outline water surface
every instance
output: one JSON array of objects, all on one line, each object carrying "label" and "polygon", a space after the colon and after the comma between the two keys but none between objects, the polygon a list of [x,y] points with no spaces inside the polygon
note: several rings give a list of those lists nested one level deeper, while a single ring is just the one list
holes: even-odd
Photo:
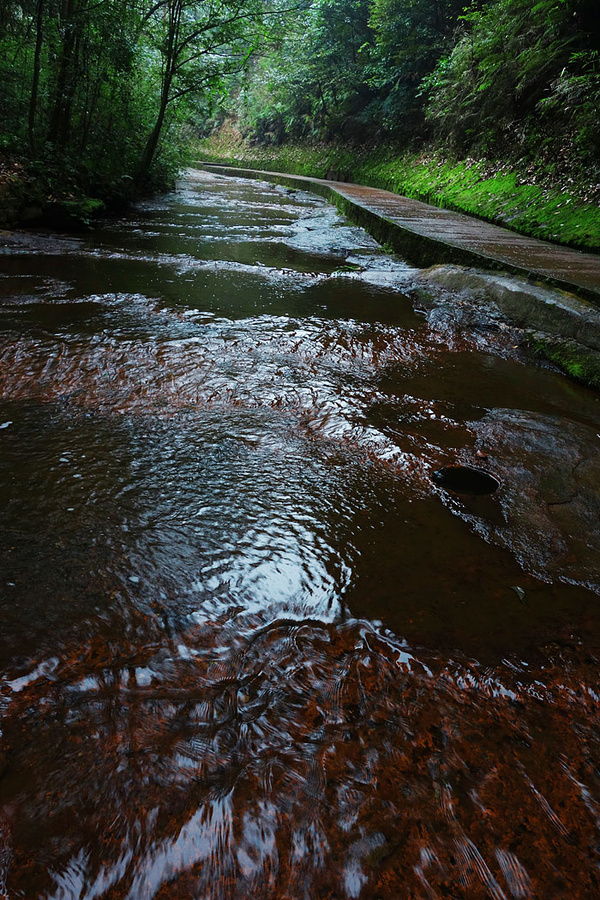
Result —
[{"label": "water surface", "polygon": [[[179,189],[82,238],[17,235],[0,257],[0,607],[1,611],[0,896],[62,900],[180,898],[593,898],[599,894],[600,803],[597,666],[600,643],[597,513],[594,483],[600,416],[598,396],[529,361],[510,327],[467,329],[441,312],[427,315],[414,302],[419,273],[390,256],[318,198],[265,184],[192,173]],[[441,489],[430,476],[444,465],[482,466],[501,482],[493,496],[460,496]]]}]

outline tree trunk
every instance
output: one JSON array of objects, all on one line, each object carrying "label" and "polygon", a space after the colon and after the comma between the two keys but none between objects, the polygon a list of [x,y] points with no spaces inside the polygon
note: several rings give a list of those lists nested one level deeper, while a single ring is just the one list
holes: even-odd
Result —
[{"label": "tree trunk", "polygon": [[68,141],[70,126],[71,109],[76,87],[76,67],[81,35],[81,24],[76,21],[77,16],[85,5],[86,0],[80,4],[79,0],[63,0],[61,19],[64,24],[63,29],[63,37],[56,88],[54,106],[48,134],[48,141],[59,148],[64,149]]},{"label": "tree trunk", "polygon": [[180,50],[179,43],[179,37],[183,8],[183,0],[172,0],[169,4],[168,31],[167,47],[165,53],[165,67],[159,112],[154,126],[147,141],[137,175],[141,180],[148,174],[154,158],[164,123],[167,109],[170,100],[171,88],[176,69],[177,56]]},{"label": "tree trunk", "polygon": [[161,98],[161,104],[158,117],[146,144],[139,169],[139,176],[142,178],[148,174],[154,158],[164,123],[168,101],[168,94],[164,89]]},{"label": "tree trunk", "polygon": [[79,152],[83,155],[87,148],[89,136],[96,111],[101,88],[101,76],[98,71],[92,90],[87,89],[85,108],[85,113],[82,118],[81,137],[79,144]]},{"label": "tree trunk", "polygon": [[29,145],[32,155],[35,155],[35,124],[41,65],[41,54],[43,39],[43,24],[44,0],[38,0],[37,7],[36,34],[36,41],[34,59],[34,66],[29,108],[28,133]]}]

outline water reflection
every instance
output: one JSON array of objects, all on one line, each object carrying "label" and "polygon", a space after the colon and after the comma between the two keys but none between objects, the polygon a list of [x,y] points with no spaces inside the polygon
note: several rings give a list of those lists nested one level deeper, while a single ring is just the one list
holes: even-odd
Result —
[{"label": "water reflection", "polygon": [[[0,657],[0,895],[33,898],[197,898],[595,897],[598,893],[598,608],[593,525],[581,539],[581,522],[590,522],[599,413],[595,397],[519,360],[510,329],[474,333],[417,315],[407,294],[416,273],[383,253],[318,199],[264,185],[196,176],[182,190],[83,240],[22,235],[0,261],[0,541],[2,546]],[[480,445],[503,486],[493,497],[447,498],[431,482],[431,472],[447,464],[472,464]],[[552,521],[560,554],[547,546],[536,523]],[[576,459],[577,470],[563,475],[562,458]]]},{"label": "water reflection", "polygon": [[[525,663],[497,670],[463,658],[442,661],[437,653],[415,653],[386,630],[352,620],[342,624],[276,621],[261,625],[259,616],[191,627],[173,643],[139,649],[121,642],[118,651],[96,639],[82,657],[65,659],[31,673],[29,686],[13,684],[12,723],[5,735],[11,793],[6,808],[16,853],[16,889],[26,884],[28,895],[60,897],[224,897],[377,896],[403,896],[408,881],[425,896],[548,896],[563,884],[592,897],[597,822],[593,797],[598,788],[591,760],[598,742],[594,666],[578,657],[578,648],[558,650],[543,679]],[[576,693],[562,681],[561,661],[581,670]],[[35,728],[35,744],[26,733]]]}]

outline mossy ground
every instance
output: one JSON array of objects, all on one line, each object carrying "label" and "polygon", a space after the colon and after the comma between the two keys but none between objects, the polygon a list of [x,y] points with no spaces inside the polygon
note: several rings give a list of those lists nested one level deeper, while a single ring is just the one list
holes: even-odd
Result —
[{"label": "mossy ground", "polygon": [[575,342],[547,335],[536,335],[532,336],[531,343],[532,348],[536,354],[552,362],[574,380],[593,388],[600,389],[600,354]]},{"label": "mossy ground", "polygon": [[600,252],[600,206],[596,198],[582,185],[556,183],[552,173],[525,164],[512,166],[488,160],[451,160],[438,153],[407,153],[402,155],[387,146],[372,150],[325,145],[252,146],[242,140],[234,129],[224,129],[196,147],[197,155],[205,161],[354,182],[384,189],[480,217],[528,235],[593,252]]}]

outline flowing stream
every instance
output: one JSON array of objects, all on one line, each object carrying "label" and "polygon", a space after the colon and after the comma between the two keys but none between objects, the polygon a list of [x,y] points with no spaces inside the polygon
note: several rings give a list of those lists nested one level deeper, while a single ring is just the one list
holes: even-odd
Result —
[{"label": "flowing stream", "polygon": [[[0,256],[0,897],[52,900],[345,900],[349,898],[595,898],[600,896],[600,752],[598,664],[600,657],[600,404],[596,395],[532,360],[519,333],[486,306],[474,314],[460,297],[425,294],[418,272],[386,252],[317,197],[267,184],[191,172],[177,191],[83,237],[15,235]],[[484,470],[500,483],[492,494],[449,489],[434,473],[457,464]]]}]

